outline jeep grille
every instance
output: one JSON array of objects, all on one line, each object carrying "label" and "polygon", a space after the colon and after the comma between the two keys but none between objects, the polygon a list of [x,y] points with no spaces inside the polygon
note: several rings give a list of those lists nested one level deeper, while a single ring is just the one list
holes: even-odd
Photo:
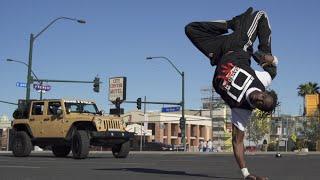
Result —
[{"label": "jeep grille", "polygon": [[104,120],[104,125],[105,129],[110,130],[120,130],[121,128],[121,124],[120,120],[106,120],[105,122]]}]

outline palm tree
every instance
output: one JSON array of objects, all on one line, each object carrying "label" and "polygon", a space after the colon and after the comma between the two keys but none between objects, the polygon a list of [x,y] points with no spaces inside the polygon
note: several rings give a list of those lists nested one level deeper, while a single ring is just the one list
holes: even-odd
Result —
[{"label": "palm tree", "polygon": [[303,97],[304,113],[302,114],[305,114],[305,96],[308,94],[314,94],[319,93],[320,88],[318,84],[317,83],[309,82],[308,83],[302,84],[299,85],[297,89],[298,89],[298,96],[299,96]]},{"label": "palm tree", "polygon": [[298,96],[305,97],[305,95],[310,94],[314,94],[319,93],[320,88],[317,83],[309,82],[308,83],[302,84],[301,83],[297,89],[298,89]]}]

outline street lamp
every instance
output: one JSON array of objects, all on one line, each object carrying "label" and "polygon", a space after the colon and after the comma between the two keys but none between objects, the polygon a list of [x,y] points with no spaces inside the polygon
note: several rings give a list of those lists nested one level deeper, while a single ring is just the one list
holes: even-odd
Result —
[{"label": "street lamp", "polygon": [[[10,59],[6,59],[6,61],[10,62],[14,62],[19,63],[25,65],[28,69],[29,65],[28,64],[22,61]],[[38,79],[38,78],[35,73],[34,73],[32,69],[31,70],[32,75],[36,78],[37,81]]]},{"label": "street lamp", "polygon": [[37,34],[35,36],[32,32],[30,35],[29,53],[29,61],[27,65],[28,66],[27,81],[26,97],[26,101],[29,101],[30,99],[30,85],[32,82],[31,74],[32,72],[32,58],[33,46],[34,42],[36,39],[38,37],[45,31],[54,23],[59,20],[65,19],[63,20],[69,20],[84,24],[85,23],[87,23],[83,20],[73,18],[63,17],[58,17],[52,21],[43,29]]},{"label": "street lamp", "polygon": [[186,131],[186,122],[184,109],[185,105],[184,90],[184,72],[179,71],[175,65],[173,64],[169,58],[162,56],[156,56],[152,57],[146,57],[147,60],[156,59],[164,59],[168,61],[177,72],[181,75],[182,79],[182,99],[180,104],[182,108],[182,116],[180,120],[180,122],[181,136],[184,148],[184,151],[186,151],[186,137],[185,139]]},{"label": "street lamp", "polygon": [[[25,65],[28,69],[29,65],[22,61],[10,59],[6,59],[6,61],[10,62],[14,62],[19,63]],[[36,75],[31,68],[31,72],[37,81],[40,82],[41,87],[43,83],[42,81],[39,81],[38,77]],[[40,100],[42,100],[42,93],[44,92],[40,91]],[[32,84],[34,80],[33,77],[30,77]]]}]

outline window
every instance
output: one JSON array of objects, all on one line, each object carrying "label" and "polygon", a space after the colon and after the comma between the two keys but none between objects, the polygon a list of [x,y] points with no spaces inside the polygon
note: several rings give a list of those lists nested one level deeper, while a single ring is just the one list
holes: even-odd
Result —
[{"label": "window", "polygon": [[83,112],[88,113],[97,113],[97,111],[96,106],[95,106],[91,104],[83,104]]},{"label": "window", "polygon": [[148,123],[148,130],[152,129],[150,130],[152,130],[152,135],[155,135],[155,123]]},{"label": "window", "polygon": [[32,115],[43,115],[44,106],[44,102],[35,102],[34,104],[33,102],[32,111]]},{"label": "window", "polygon": [[61,103],[59,102],[49,102],[48,107],[48,115],[57,115],[57,111],[60,109],[61,111]]},{"label": "window", "polygon": [[70,102],[66,102],[65,105],[66,108],[68,113],[88,113],[97,114],[98,112],[98,110],[95,104],[93,103],[84,103]]}]

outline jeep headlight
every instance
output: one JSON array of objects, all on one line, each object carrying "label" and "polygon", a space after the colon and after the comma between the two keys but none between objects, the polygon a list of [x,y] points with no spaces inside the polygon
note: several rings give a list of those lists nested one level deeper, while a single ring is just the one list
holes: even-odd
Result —
[{"label": "jeep headlight", "polygon": [[96,122],[96,127],[100,129],[101,129],[102,124],[102,120],[100,119],[98,119],[94,122]]},{"label": "jeep headlight", "polygon": [[120,120],[120,122],[121,128],[125,129],[126,127],[126,122],[125,124],[124,120]]}]

